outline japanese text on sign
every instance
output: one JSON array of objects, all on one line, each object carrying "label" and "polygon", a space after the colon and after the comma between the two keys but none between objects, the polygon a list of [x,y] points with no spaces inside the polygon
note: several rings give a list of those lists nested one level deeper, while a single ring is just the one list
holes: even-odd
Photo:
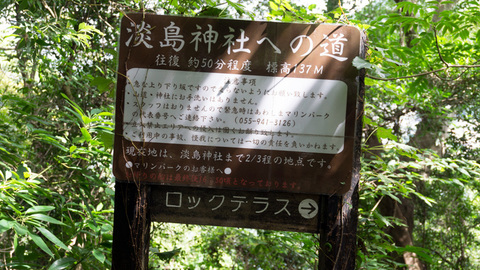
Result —
[{"label": "japanese text on sign", "polygon": [[[196,145],[243,148],[324,153],[334,154],[342,151],[344,142],[347,87],[342,81],[295,78],[285,78],[215,73],[209,74],[197,72],[145,69],[133,68],[127,72],[128,81],[125,93],[124,128],[123,136],[132,141],[143,141],[157,143]],[[314,147],[314,145],[328,145],[329,147]],[[178,135],[169,136],[173,133]]]},{"label": "japanese text on sign", "polygon": [[[248,45],[250,43],[260,45],[264,44],[272,49],[275,54],[282,54],[282,51],[277,44],[268,37],[262,37],[256,40],[252,40],[247,35],[245,29],[236,29],[230,26],[228,34],[221,35],[218,31],[214,30],[210,23],[203,27],[197,24],[195,32],[183,33],[182,29],[171,20],[168,26],[163,27],[164,33],[163,40],[159,41],[158,44],[154,44],[151,37],[153,28],[149,23],[142,21],[139,25],[131,22],[127,32],[131,34],[124,45],[134,47],[143,46],[148,49],[155,49],[155,47],[171,47],[175,52],[179,52],[183,50],[185,46],[189,46],[188,50],[192,49],[197,53],[202,46],[210,54],[213,46],[219,43],[221,48],[226,48],[227,54],[244,53],[251,54],[252,52]],[[345,44],[348,40],[342,32],[331,36],[323,34],[323,41],[321,45],[322,50],[319,56],[329,57],[342,62],[349,59],[343,55]],[[309,35],[300,34],[289,41],[288,53],[298,54],[301,56],[306,56],[313,52],[315,43]]]}]

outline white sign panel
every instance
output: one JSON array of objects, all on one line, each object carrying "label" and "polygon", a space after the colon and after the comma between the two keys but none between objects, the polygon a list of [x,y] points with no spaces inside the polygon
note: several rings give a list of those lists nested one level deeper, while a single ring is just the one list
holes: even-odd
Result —
[{"label": "white sign panel", "polygon": [[253,75],[197,72],[140,68],[133,68],[127,71],[127,84],[125,90],[124,121],[123,137],[134,142],[144,142],[225,147],[332,154],[340,153],[344,149],[345,124],[347,100],[347,86],[343,81],[287,77],[272,77]]}]

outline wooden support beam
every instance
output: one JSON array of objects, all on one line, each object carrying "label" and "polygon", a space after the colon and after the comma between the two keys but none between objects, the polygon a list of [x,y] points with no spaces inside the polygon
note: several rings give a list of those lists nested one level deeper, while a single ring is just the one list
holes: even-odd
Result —
[{"label": "wooden support beam", "polygon": [[115,204],[113,242],[112,253],[112,270],[119,270],[127,269],[144,270],[148,269],[148,259],[150,235],[150,215],[149,211],[150,191],[150,187],[144,184],[124,183],[117,181],[115,185]]}]

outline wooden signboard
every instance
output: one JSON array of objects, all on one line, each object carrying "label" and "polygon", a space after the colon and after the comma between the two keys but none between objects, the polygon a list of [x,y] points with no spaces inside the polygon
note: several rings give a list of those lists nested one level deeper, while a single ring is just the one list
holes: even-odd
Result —
[{"label": "wooden signboard", "polygon": [[[334,268],[340,249],[349,248],[344,270],[354,268],[356,214],[346,206],[358,204],[355,188],[358,182],[363,84],[363,78],[352,64],[353,58],[364,55],[363,34],[355,27],[343,25],[278,23],[205,18],[192,18],[146,14],[126,14],[122,20],[121,27],[116,106],[116,124],[113,169],[116,180],[114,239],[112,269],[146,269],[148,264],[148,246],[150,221],[157,221],[320,233],[320,246],[324,251],[327,243],[332,247],[328,254],[321,252],[319,259],[319,269]],[[349,238],[340,235],[348,230]]]}]

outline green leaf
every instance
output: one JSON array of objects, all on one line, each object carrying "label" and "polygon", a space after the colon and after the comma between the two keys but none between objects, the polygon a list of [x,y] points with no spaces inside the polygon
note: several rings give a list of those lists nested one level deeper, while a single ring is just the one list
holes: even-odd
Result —
[{"label": "green leaf", "polygon": [[27,167],[23,164],[19,166],[17,170],[17,173],[20,179],[25,179],[29,178],[30,174],[30,171],[28,167]]},{"label": "green leaf", "polygon": [[[388,195],[387,196],[401,204],[402,204],[401,200],[395,195],[391,192],[387,191],[384,191],[384,194]],[[402,195],[405,196],[405,194]]]},{"label": "green leaf", "polygon": [[376,123],[365,115],[364,114],[363,120],[364,124],[369,125],[376,126]]},{"label": "green leaf", "polygon": [[380,139],[385,138],[383,139],[388,139],[393,141],[397,141],[398,140],[397,136],[396,136],[393,134],[391,129],[383,128],[384,127],[379,127],[377,130],[377,137]]},{"label": "green leaf", "polygon": [[92,80],[92,85],[97,87],[101,93],[103,93],[112,89],[114,84],[114,82],[110,79],[109,79],[102,77],[97,77]]},{"label": "green leaf", "polygon": [[417,192],[413,192],[413,194],[414,194],[429,206],[431,207],[432,205],[437,203],[434,199],[427,197],[422,194]]},{"label": "green leaf", "polygon": [[110,112],[101,112],[96,115],[100,116],[114,116],[114,114]]},{"label": "green leaf", "polygon": [[23,236],[21,235],[26,235],[28,233],[28,229],[25,227],[16,222],[14,224],[13,222],[13,227],[16,233],[17,234]]},{"label": "green leaf", "polygon": [[81,130],[83,137],[85,140],[85,141],[89,142],[93,139],[92,138],[90,134],[86,128],[82,127]]},{"label": "green leaf", "polygon": [[371,69],[373,65],[364,59],[361,58],[357,56],[357,57],[354,58],[352,62],[352,65],[358,69],[362,69],[363,68],[367,69]]},{"label": "green leaf", "polygon": [[50,241],[61,248],[65,250],[69,251],[69,248],[59,239],[48,230],[46,228],[42,227],[37,227],[38,230]]},{"label": "green leaf", "polygon": [[430,251],[428,249],[424,248],[407,245],[408,246],[406,246],[402,248],[398,248],[397,251],[402,252],[412,252],[414,253],[424,261],[428,263],[432,263],[432,257],[428,254]]},{"label": "green leaf", "polygon": [[30,214],[42,212],[47,212],[52,210],[56,208],[53,206],[37,205],[39,206],[34,206],[26,210],[28,211],[24,212],[27,214]]},{"label": "green leaf", "polygon": [[271,1],[269,3],[270,7],[273,11],[277,11],[279,8],[279,7],[275,2]]},{"label": "green leaf", "polygon": [[69,150],[70,154],[74,152],[77,148],[77,146],[73,145],[72,145]]},{"label": "green leaf", "polygon": [[384,183],[388,184],[392,182],[392,180],[388,177],[383,174],[378,174],[379,180]]},{"label": "green leaf", "polygon": [[464,175],[468,177],[471,177],[470,173],[468,171],[461,167],[459,167],[458,170]]},{"label": "green leaf", "polygon": [[[382,215],[376,211],[374,211],[373,214],[376,220],[376,222],[378,225],[382,225],[379,227],[388,227],[392,226],[392,223],[386,218]],[[381,224],[378,224],[379,223]]]},{"label": "green leaf", "polygon": [[3,175],[3,180],[7,180],[11,178],[12,178],[13,175],[12,172],[7,170],[5,173],[5,175]]},{"label": "green leaf", "polygon": [[0,234],[1,234],[13,228],[13,224],[14,225],[12,221],[4,220],[5,219],[1,220],[0,221]]},{"label": "green leaf", "polygon": [[163,252],[154,253],[163,261],[167,261],[167,262],[173,258],[173,257],[179,253],[180,253],[181,249],[174,249],[174,250]]},{"label": "green leaf", "polygon": [[225,16],[223,8],[221,9],[214,7],[207,7],[203,9],[202,12],[197,14],[197,16],[214,17],[221,17],[223,13]]},{"label": "green leaf", "polygon": [[106,130],[101,130],[103,131],[99,131],[98,134],[100,140],[104,145],[107,148],[113,148],[114,140],[114,133]]},{"label": "green leaf", "polygon": [[50,44],[41,39],[35,39],[35,43],[36,43],[42,46],[49,46]]},{"label": "green leaf", "polygon": [[41,237],[32,232],[28,231],[27,232],[27,233],[36,245],[46,253],[47,253],[49,256],[54,257],[54,255],[50,249],[48,247]]},{"label": "green leaf", "polygon": [[59,225],[66,225],[66,224],[52,217],[42,214],[37,213],[35,214],[30,215],[30,217],[37,220],[46,222]]},{"label": "green leaf", "polygon": [[95,258],[102,263],[104,263],[106,259],[105,255],[101,250],[97,249],[94,249],[92,253]]},{"label": "green leaf", "polygon": [[48,269],[49,270],[59,270],[68,268],[73,265],[74,265],[76,261],[74,258],[69,257],[65,257],[55,261]]}]

